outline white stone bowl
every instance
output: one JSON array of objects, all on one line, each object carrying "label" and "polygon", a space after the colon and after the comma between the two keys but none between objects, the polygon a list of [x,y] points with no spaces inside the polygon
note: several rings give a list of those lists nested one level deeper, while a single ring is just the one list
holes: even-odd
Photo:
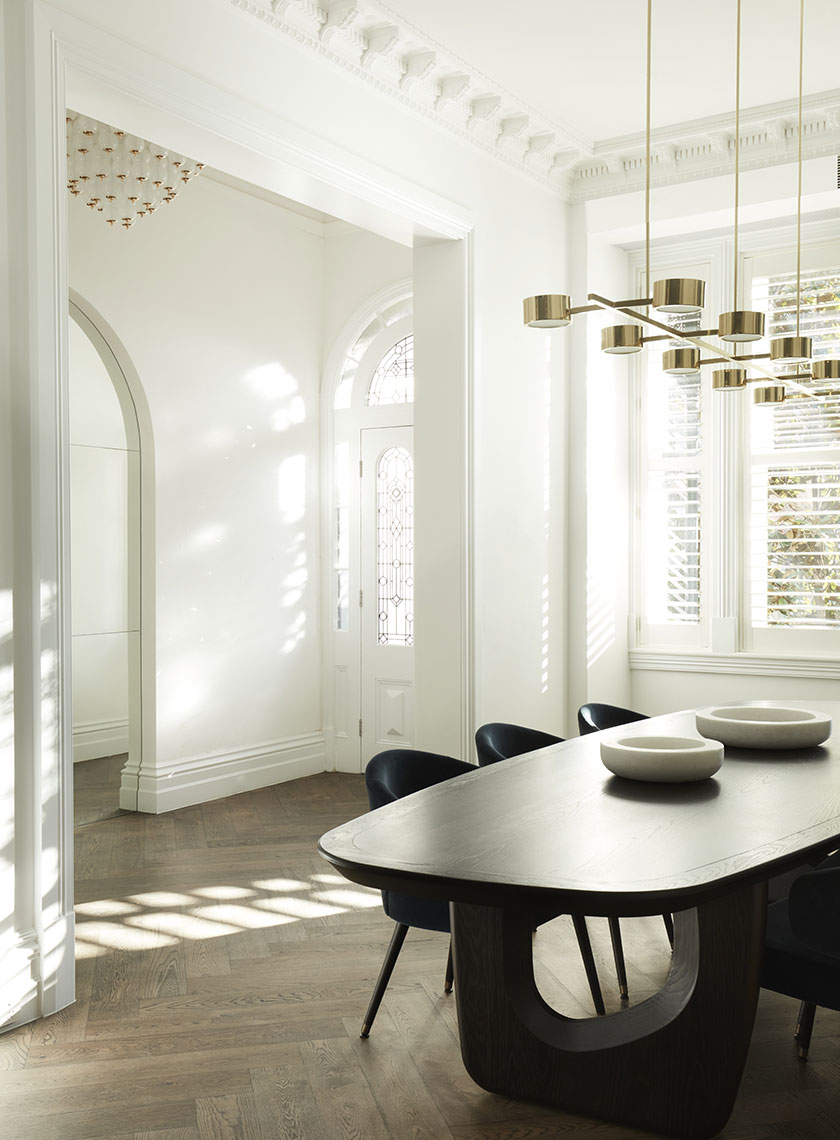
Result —
[{"label": "white stone bowl", "polygon": [[601,758],[605,767],[616,775],[635,780],[661,782],[685,782],[707,779],[720,769],[724,754],[723,745],[714,740],[679,737],[632,736],[617,740],[602,741],[600,745]]},{"label": "white stone bowl", "polygon": [[831,717],[825,714],[803,709],[777,707],[736,706],[705,709],[696,712],[696,728],[701,735],[734,747],[770,749],[808,748],[820,745],[831,735],[832,727]]}]

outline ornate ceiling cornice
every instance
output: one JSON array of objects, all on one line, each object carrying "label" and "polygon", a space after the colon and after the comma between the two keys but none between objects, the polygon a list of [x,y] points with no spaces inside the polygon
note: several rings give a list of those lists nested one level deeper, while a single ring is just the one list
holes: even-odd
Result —
[{"label": "ornate ceiling cornice", "polygon": [[[579,202],[644,188],[644,136],[640,134],[593,142],[531,107],[489,77],[400,18],[384,1],[362,0],[229,0],[233,5],[292,38],[296,42],[472,145],[537,181],[552,186],[566,201]],[[652,133],[652,185],[660,186],[732,173],[735,125],[731,116],[719,116],[665,127]],[[740,163],[743,171],[797,160],[796,103],[792,101],[741,111]],[[840,89],[812,96],[805,99],[803,153],[805,159],[840,153]]]}]

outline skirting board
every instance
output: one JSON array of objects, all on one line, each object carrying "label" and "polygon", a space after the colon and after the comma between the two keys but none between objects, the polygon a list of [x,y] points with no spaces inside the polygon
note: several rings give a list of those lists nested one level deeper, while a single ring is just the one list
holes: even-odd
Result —
[{"label": "skirting board", "polygon": [[324,735],[319,733],[290,738],[234,752],[208,755],[170,763],[148,771],[141,770],[131,778],[133,797],[135,780],[137,789],[137,811],[159,813],[323,772],[326,768],[326,753]]},{"label": "skirting board", "polygon": [[101,757],[119,755],[128,751],[129,743],[129,731],[127,719],[79,722],[73,724],[73,763]]}]

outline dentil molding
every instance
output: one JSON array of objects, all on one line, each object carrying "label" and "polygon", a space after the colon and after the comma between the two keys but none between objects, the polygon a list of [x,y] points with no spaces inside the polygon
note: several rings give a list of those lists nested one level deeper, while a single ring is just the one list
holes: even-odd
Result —
[{"label": "dentil molding", "polygon": [[[367,83],[533,179],[550,185],[570,203],[643,189],[645,181],[644,137],[642,133],[595,141],[527,105],[493,79],[401,19],[385,2],[354,0],[229,0],[233,5]],[[725,115],[668,126],[652,133],[652,184],[660,186],[731,173],[734,160],[734,119]],[[743,171],[796,161],[798,149],[796,100],[741,111],[740,164]],[[803,157],[813,158],[840,153],[840,88],[805,98],[803,106]]]}]

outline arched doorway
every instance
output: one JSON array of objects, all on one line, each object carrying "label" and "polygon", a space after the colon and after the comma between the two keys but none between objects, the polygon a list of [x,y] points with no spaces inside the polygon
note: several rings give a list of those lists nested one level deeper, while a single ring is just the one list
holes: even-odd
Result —
[{"label": "arched doorway", "polygon": [[102,785],[102,794],[88,797],[88,823],[119,810],[137,810],[138,775],[154,743],[153,561],[152,546],[153,470],[151,423],[141,384],[123,344],[100,314],[71,290],[69,336],[71,494],[71,618],[73,654],[73,761],[109,761],[119,772],[118,788]]}]

